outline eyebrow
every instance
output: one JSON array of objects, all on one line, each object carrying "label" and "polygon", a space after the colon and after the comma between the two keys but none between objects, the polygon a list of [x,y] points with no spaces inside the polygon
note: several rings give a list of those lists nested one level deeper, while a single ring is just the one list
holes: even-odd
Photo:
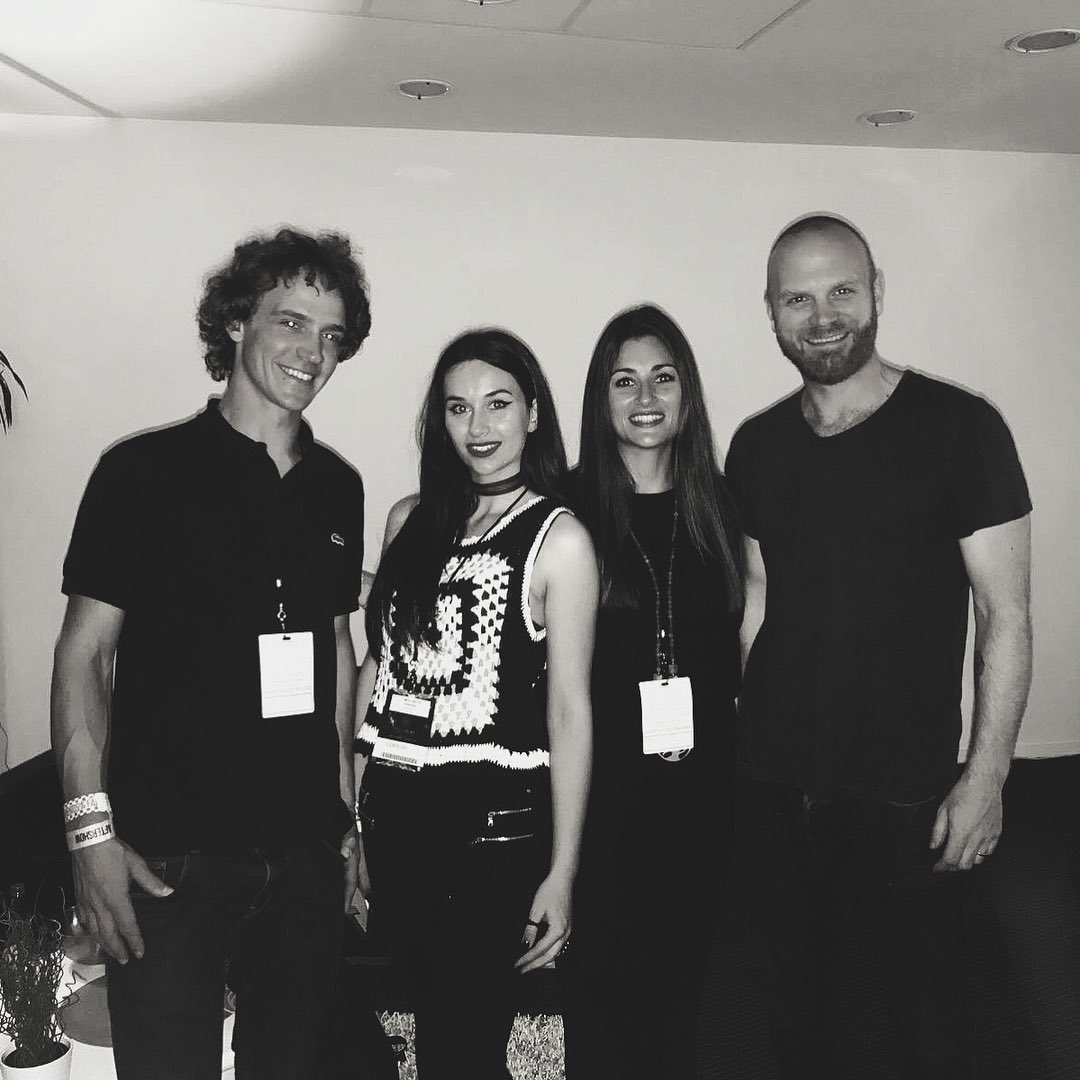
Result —
[{"label": "eyebrow", "polygon": [[[653,365],[649,370],[656,371],[666,368],[676,368],[674,362],[669,361]],[[633,375],[637,374],[637,369],[624,367],[614,368],[612,372],[612,376],[619,373],[624,373]]]},{"label": "eyebrow", "polygon": [[[277,308],[274,312],[275,315],[291,318],[308,324],[312,321],[310,316],[302,312],[286,308]],[[337,323],[326,324],[323,330],[329,330],[344,331],[344,325]]]},{"label": "eyebrow", "polygon": [[[827,286],[830,290],[840,287],[848,287],[852,286],[865,287],[865,283],[858,278],[842,279]],[[813,290],[812,289],[780,289],[778,295],[781,297],[788,297],[798,295],[805,295]]]},{"label": "eyebrow", "polygon": [[[506,394],[512,396],[513,392],[509,389],[499,388],[488,392],[483,397],[490,398],[498,394]],[[448,394],[444,397],[446,401],[464,401],[467,399],[460,395]]]}]

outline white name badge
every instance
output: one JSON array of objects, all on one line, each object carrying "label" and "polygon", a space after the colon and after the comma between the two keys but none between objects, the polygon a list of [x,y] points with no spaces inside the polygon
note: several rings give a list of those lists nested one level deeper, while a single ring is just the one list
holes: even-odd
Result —
[{"label": "white name badge", "polygon": [[395,691],[391,694],[382,730],[374,742],[372,757],[388,765],[414,771],[421,770],[428,761],[434,702],[429,698]]},{"label": "white name badge", "polygon": [[427,737],[430,731],[430,722],[433,711],[433,703],[431,699],[417,695],[407,694],[395,691],[391,694],[387,711],[400,717],[416,718],[425,722],[413,725],[417,733]]},{"label": "white name badge", "polygon": [[663,754],[691,750],[694,745],[693,710],[691,680],[686,677],[642,681],[639,685],[642,709],[643,754]]},{"label": "white name badge", "polygon": [[373,759],[395,767],[413,771],[418,771],[423,768],[428,759],[429,747],[399,740],[380,735],[375,738],[372,754]]},{"label": "white name badge", "polygon": [[315,709],[314,692],[314,653],[312,632],[259,635],[259,651],[262,718],[270,718],[313,713]]}]

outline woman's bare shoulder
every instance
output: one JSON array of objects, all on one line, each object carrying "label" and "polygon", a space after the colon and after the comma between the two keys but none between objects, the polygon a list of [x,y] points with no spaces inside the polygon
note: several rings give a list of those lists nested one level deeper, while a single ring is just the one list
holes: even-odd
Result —
[{"label": "woman's bare shoulder", "polygon": [[387,516],[384,538],[384,548],[394,539],[419,501],[419,493],[413,493],[403,497],[393,504]]}]

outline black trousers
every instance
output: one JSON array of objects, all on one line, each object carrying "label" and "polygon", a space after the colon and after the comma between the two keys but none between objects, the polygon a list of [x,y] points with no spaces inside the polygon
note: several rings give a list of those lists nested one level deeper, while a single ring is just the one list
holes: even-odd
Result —
[{"label": "black trousers", "polygon": [[258,849],[234,854],[194,853],[148,861],[149,868],[176,891],[166,898],[155,898],[132,886],[132,901],[146,947],[143,959],[108,964],[108,996],[117,1076],[122,1080],[212,1080],[221,1076],[225,980],[237,995],[233,1042],[237,1080],[302,1080],[319,1076],[316,1058],[338,976],[343,935],[343,866],[338,850],[314,840],[274,854]]},{"label": "black trousers", "polygon": [[422,1080],[507,1080],[506,1049],[517,1006],[520,975],[512,966],[523,951],[522,938],[534,893],[548,871],[550,859],[550,809],[543,791],[537,815],[547,827],[524,839],[492,839],[476,844],[476,806],[462,812],[450,798],[441,806],[428,799],[411,803],[403,789],[425,783],[377,783],[379,776],[365,774],[365,787],[377,789],[373,825],[364,824],[364,844],[372,885],[372,918],[389,940],[394,962],[402,968],[414,1000],[417,1071]]},{"label": "black trousers", "polygon": [[840,889],[853,896],[866,921],[885,982],[903,1080],[960,1080],[977,1075],[963,985],[962,873],[933,873],[930,869],[940,854],[928,847],[935,816],[943,796],[908,805],[850,799],[814,799],[795,788],[759,780],[740,769],[737,787],[737,831],[750,877],[752,908],[758,914],[757,949],[766,974],[772,1036],[781,1078],[841,1080],[850,1075],[833,972],[839,937]]},{"label": "black trousers", "polygon": [[564,1022],[567,1080],[618,1077],[622,1080],[691,1080],[696,1074],[699,1005],[731,854],[730,780],[723,767],[710,768],[708,782],[698,783],[698,762],[688,770],[692,758],[682,763],[652,762],[647,781],[618,799],[603,787],[595,791],[575,894],[572,939],[557,963]]}]

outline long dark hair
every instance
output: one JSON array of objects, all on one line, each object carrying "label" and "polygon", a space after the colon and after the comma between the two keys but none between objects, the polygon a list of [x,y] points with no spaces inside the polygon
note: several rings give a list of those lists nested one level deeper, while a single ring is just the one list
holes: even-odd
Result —
[{"label": "long dark hair", "polygon": [[369,597],[365,619],[369,650],[378,658],[393,601],[394,617],[391,631],[396,641],[436,641],[435,613],[440,575],[452,547],[460,540],[467,522],[478,506],[468,470],[455,449],[446,429],[444,382],[449,371],[459,363],[478,359],[513,376],[528,403],[536,402],[536,428],[527,435],[520,464],[525,484],[535,493],[563,499],[567,469],[564,445],[550,387],[534,354],[522,340],[504,329],[484,328],[463,333],[447,345],[436,362],[417,423],[417,439],[420,451],[420,486],[418,502],[383,555]]},{"label": "long dark hair", "polygon": [[579,510],[591,530],[599,559],[603,602],[613,606],[638,606],[634,587],[622,571],[630,539],[632,494],[636,491],[634,481],[620,454],[610,410],[609,387],[612,372],[624,346],[631,341],[654,338],[670,356],[682,385],[679,430],[673,449],[673,481],[678,506],[694,548],[702,558],[719,562],[725,583],[729,609],[735,614],[743,608],[738,516],[719,469],[698,368],[690,344],[681,329],[667,313],[653,305],[642,305],[619,313],[604,328],[594,348],[586,379],[582,414],[579,471]]}]

